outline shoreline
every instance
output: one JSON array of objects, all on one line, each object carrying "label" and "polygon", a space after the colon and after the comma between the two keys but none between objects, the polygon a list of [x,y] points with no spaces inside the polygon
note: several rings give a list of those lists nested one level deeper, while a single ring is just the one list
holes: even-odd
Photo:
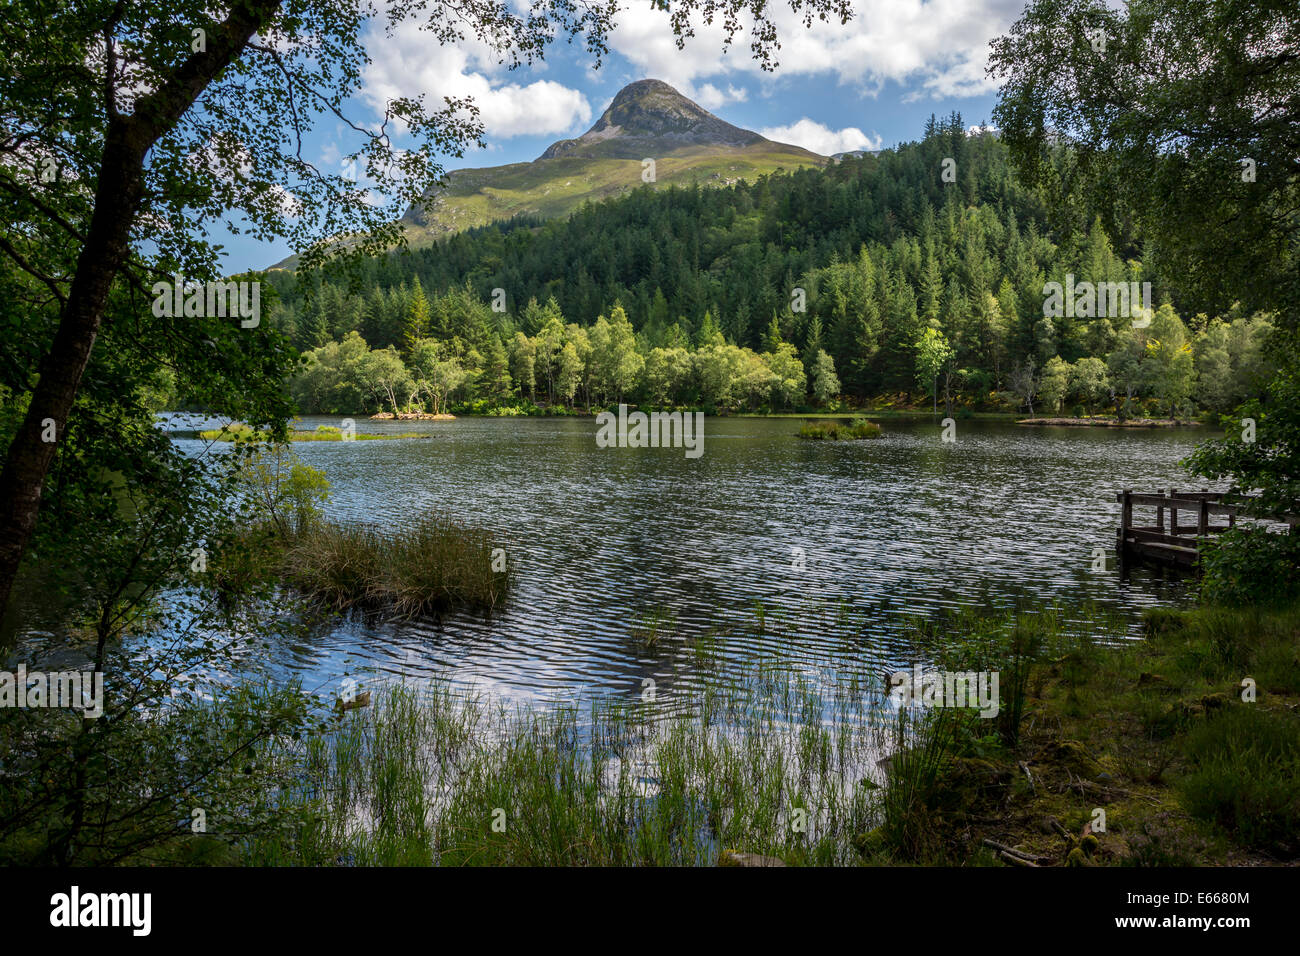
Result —
[{"label": "shoreline", "polygon": [[395,415],[391,412],[380,412],[368,416],[369,420],[376,421],[455,421],[458,416],[446,413],[403,412]]},{"label": "shoreline", "polygon": [[1200,427],[1200,422],[1189,420],[1137,418],[1125,420],[1110,418],[1034,417],[1015,421],[1017,425],[1063,427],[1151,428]]}]

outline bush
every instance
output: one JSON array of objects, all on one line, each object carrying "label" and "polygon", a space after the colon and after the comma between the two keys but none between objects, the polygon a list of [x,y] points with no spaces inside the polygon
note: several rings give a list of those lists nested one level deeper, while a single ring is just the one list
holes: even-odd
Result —
[{"label": "bush", "polygon": [[1205,542],[1200,558],[1202,571],[1201,603],[1231,606],[1281,606],[1300,599],[1300,535],[1272,533],[1258,527],[1236,529]]}]

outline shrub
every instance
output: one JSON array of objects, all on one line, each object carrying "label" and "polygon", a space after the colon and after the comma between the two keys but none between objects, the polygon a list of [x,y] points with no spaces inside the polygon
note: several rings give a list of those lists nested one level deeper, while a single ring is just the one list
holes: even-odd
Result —
[{"label": "shrub", "polygon": [[1280,606],[1300,599],[1300,535],[1273,533],[1259,527],[1232,529],[1204,543],[1200,559],[1202,571],[1201,597],[1202,603],[1232,606]]}]

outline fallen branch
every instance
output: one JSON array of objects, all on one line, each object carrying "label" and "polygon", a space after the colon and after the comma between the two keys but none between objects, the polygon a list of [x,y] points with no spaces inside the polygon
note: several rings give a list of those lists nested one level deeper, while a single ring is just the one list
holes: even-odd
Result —
[{"label": "fallen branch", "polygon": [[1038,866],[1045,863],[1051,863],[1053,858],[1034,855],[1000,843],[986,837],[981,843],[986,846],[999,851],[1000,857],[1021,866]]}]

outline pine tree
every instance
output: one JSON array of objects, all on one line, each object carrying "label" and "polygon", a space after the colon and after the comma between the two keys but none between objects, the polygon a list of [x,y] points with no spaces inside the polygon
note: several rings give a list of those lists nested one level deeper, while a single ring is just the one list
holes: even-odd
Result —
[{"label": "pine tree", "polygon": [[705,347],[711,345],[721,345],[725,343],[725,339],[715,322],[710,310],[706,310],[696,339],[697,347]]},{"label": "pine tree", "polygon": [[779,347],[783,342],[783,338],[777,317],[774,314],[764,334],[762,344],[762,350],[767,353],[775,353]]},{"label": "pine tree", "polygon": [[484,356],[483,374],[480,383],[480,390],[485,397],[498,400],[509,397],[512,389],[508,355],[500,339],[496,334],[492,334],[488,340]]},{"label": "pine tree", "polygon": [[431,323],[431,310],[420,280],[416,276],[405,315],[402,340],[403,353],[408,357],[412,354],[418,341],[428,335]]}]

